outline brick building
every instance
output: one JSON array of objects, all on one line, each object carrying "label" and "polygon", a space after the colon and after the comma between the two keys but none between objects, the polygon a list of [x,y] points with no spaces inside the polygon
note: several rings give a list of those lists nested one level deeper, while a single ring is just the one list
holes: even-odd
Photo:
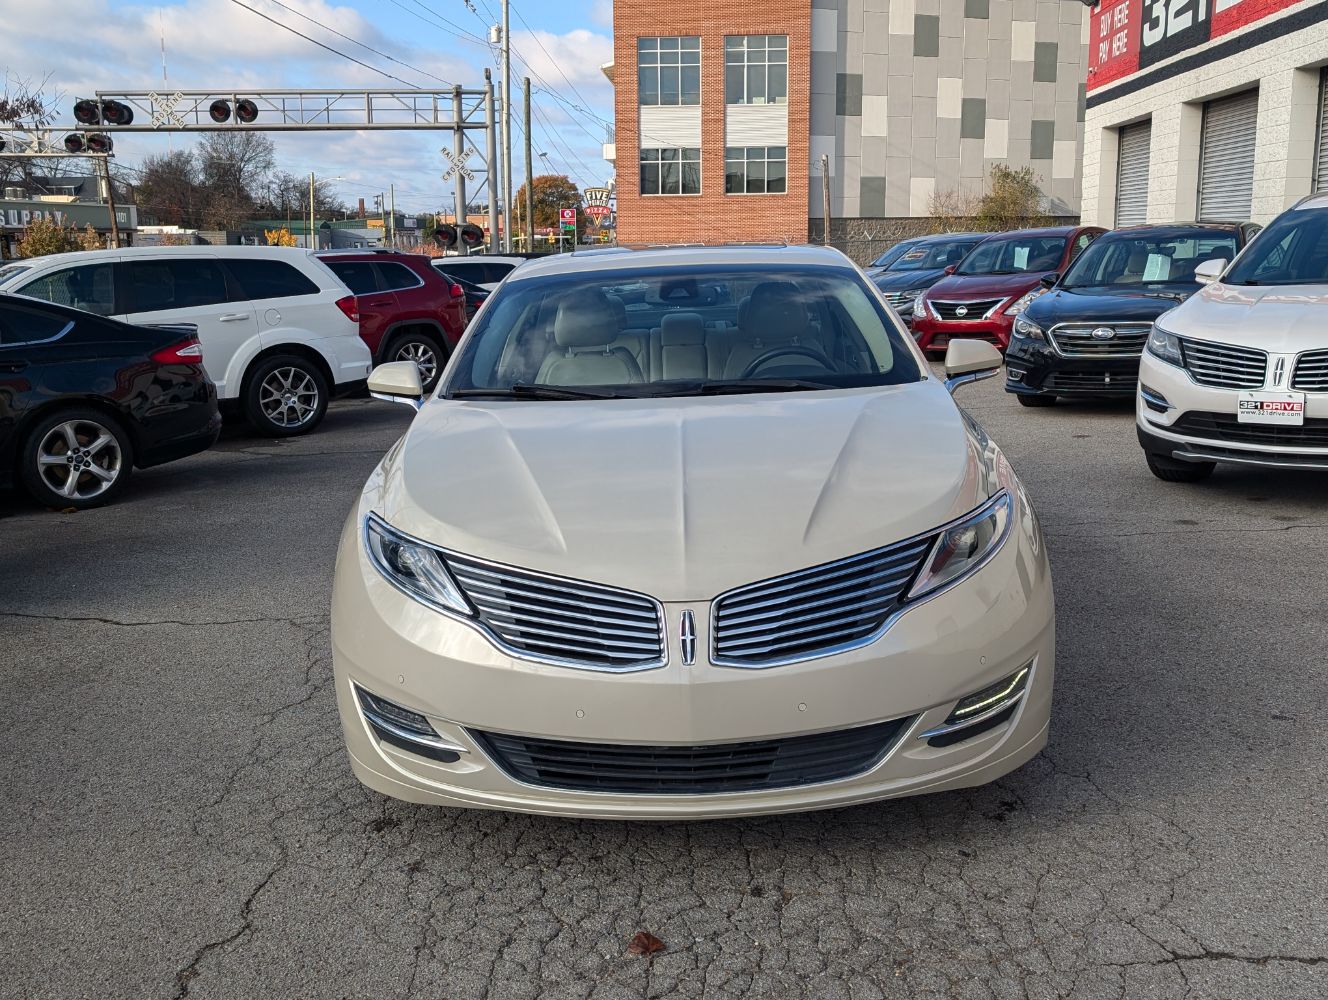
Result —
[{"label": "brick building", "polygon": [[1196,4],[1189,0],[1103,0],[1092,12],[1084,169],[1084,221],[1108,226],[1187,219],[1268,221],[1303,195],[1328,190],[1328,6],[1323,0],[1218,0]]},{"label": "brick building", "polygon": [[824,219],[821,155],[829,159],[831,233],[850,220],[913,221],[927,216],[934,191],[982,192],[992,163],[1035,169],[1050,215],[1079,216],[1088,10],[1077,0],[677,0],[614,0],[614,62],[604,69],[615,85],[616,137],[605,153],[615,161],[618,239],[626,243],[783,239],[804,242]]}]

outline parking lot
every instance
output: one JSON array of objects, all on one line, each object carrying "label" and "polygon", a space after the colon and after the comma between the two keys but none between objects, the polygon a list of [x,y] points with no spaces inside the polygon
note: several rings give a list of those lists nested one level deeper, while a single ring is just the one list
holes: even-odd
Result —
[{"label": "parking lot", "polygon": [[[6,775],[0,872],[7,900],[0,917],[0,997],[675,997],[1252,998],[1328,996],[1328,794],[1323,572],[1328,545],[1322,476],[1224,468],[1200,487],[1161,484],[1144,467],[1128,403],[1023,410],[993,380],[963,391],[963,401],[1005,449],[1036,502],[1051,549],[1058,599],[1058,680],[1050,748],[1029,765],[989,787],[836,811],[745,821],[669,824],[574,821],[412,806],[366,793],[350,774],[334,709],[327,617],[335,539],[360,483],[411,418],[408,409],[359,399],[335,404],[319,434],[276,442],[229,431],[211,452],[140,474],[116,506],[75,515],[40,511],[16,494],[0,494],[0,642],[7,651],[0,729]],[[628,954],[628,940],[644,929],[666,945],[650,958]]]}]

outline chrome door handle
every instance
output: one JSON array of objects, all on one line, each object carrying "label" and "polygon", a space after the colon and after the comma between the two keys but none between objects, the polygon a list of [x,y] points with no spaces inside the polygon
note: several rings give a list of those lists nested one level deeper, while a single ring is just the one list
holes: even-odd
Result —
[{"label": "chrome door handle", "polygon": [[246,313],[237,313],[235,314],[224,314],[219,317],[219,322],[231,322],[242,321],[251,317]]}]

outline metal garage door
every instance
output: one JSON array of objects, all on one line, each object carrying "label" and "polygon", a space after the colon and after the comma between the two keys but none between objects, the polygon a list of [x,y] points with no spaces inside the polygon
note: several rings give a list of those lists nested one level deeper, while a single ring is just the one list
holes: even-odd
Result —
[{"label": "metal garage door", "polygon": [[1149,166],[1149,154],[1151,138],[1151,120],[1123,127],[1119,131],[1119,145],[1115,224],[1121,226],[1141,224],[1147,221]]},{"label": "metal garage door", "polygon": [[1199,206],[1199,220],[1247,220],[1251,214],[1255,148],[1257,125],[1258,91],[1251,91],[1208,103],[1204,107],[1201,147]]},{"label": "metal garage door", "polygon": [[1316,150],[1315,181],[1314,192],[1328,192],[1328,67],[1321,72],[1321,82],[1319,104],[1318,135]]}]

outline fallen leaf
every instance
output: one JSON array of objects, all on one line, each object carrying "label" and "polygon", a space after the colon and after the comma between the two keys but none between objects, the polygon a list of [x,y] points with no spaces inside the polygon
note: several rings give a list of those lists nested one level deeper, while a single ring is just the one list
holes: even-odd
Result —
[{"label": "fallen leaf", "polygon": [[630,955],[644,955],[648,956],[665,950],[666,946],[663,941],[646,931],[638,931],[630,940],[627,950]]}]

